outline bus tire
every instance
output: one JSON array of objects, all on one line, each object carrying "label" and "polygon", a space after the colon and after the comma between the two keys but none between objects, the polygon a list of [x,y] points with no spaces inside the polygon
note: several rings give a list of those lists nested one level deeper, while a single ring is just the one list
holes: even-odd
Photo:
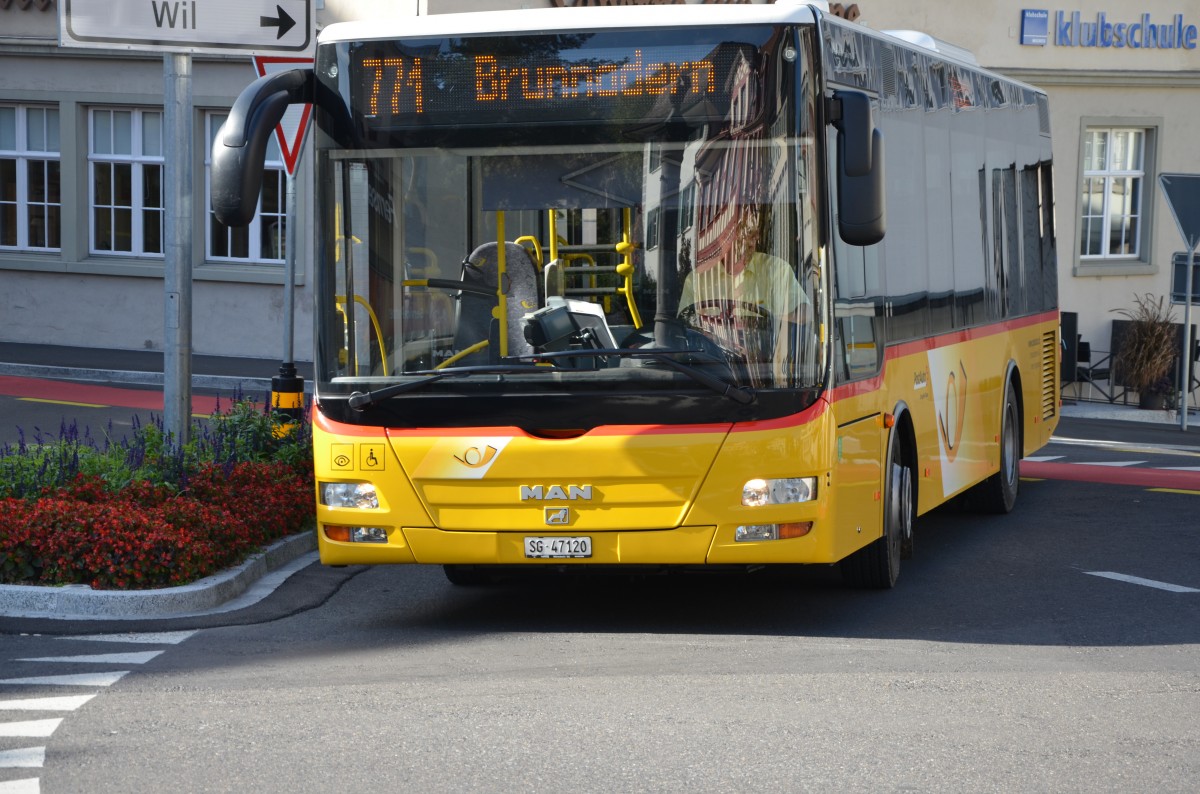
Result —
[{"label": "bus tire", "polygon": [[912,538],[914,514],[914,486],[911,467],[905,462],[899,433],[893,432],[890,436],[884,502],[883,533],[880,538],[841,561],[840,565],[844,581],[851,586],[872,589],[891,589],[897,581],[905,538]]},{"label": "bus tire", "polygon": [[982,512],[1004,514],[1011,512],[1015,505],[1019,487],[1019,463],[1021,456],[1021,429],[1020,412],[1012,380],[1006,384],[1005,397],[1001,416],[1000,439],[1000,470],[975,488],[976,503]]}]

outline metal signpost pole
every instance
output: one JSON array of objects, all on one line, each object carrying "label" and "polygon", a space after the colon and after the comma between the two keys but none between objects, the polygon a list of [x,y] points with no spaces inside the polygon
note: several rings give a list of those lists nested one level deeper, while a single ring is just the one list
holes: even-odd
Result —
[{"label": "metal signpost pole", "polygon": [[[294,339],[295,281],[297,268],[299,217],[296,174],[312,106],[301,107],[294,106],[286,110],[275,130],[286,173],[286,205],[284,251],[283,359],[278,374],[271,380],[271,404],[275,417],[281,421],[280,432],[285,432],[301,420],[304,412],[304,382],[297,372],[294,360]],[[256,73],[261,77],[286,69],[311,67],[313,59],[306,57],[288,57],[255,55],[253,61]]]},{"label": "metal signpost pole", "polygon": [[294,333],[294,296],[295,290],[297,219],[296,196],[296,180],[293,174],[289,172],[286,179],[286,192],[285,279],[284,302],[284,331],[283,364],[294,365],[293,337]]},{"label": "metal signpost pole", "polygon": [[1191,377],[1192,344],[1191,333],[1191,315],[1195,252],[1200,243],[1200,174],[1163,173],[1159,175],[1159,183],[1165,200],[1176,222],[1179,231],[1189,251],[1185,277],[1184,316],[1179,409],[1181,430],[1187,431]]},{"label": "metal signpost pole", "polygon": [[295,289],[297,220],[298,214],[296,206],[296,179],[291,169],[287,171],[286,190],[285,243],[283,358],[278,374],[271,382],[271,396],[272,406],[276,415],[289,424],[299,422],[303,413],[303,379],[298,376],[294,361],[294,297]]},{"label": "metal signpost pole", "polygon": [[165,306],[164,339],[164,428],[180,447],[188,442],[191,416],[192,276],[192,95],[192,57],[186,53],[164,54],[164,206]]},{"label": "metal signpost pole", "polygon": [[1188,426],[1189,399],[1191,378],[1191,351],[1193,344],[1191,337],[1191,311],[1192,305],[1193,271],[1196,250],[1194,246],[1189,252],[1185,281],[1185,306],[1183,326],[1182,372],[1179,401],[1181,430],[1186,431]]}]

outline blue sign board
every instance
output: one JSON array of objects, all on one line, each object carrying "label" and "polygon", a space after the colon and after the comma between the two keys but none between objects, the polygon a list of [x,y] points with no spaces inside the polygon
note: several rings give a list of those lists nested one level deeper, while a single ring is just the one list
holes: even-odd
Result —
[{"label": "blue sign board", "polygon": [[1050,43],[1060,47],[1077,47],[1107,49],[1168,49],[1195,50],[1200,46],[1200,28],[1186,20],[1183,13],[1174,14],[1169,22],[1146,11],[1135,18],[1113,21],[1105,11],[1085,14],[1079,11],[1051,11],[1047,9],[1022,9],[1020,44],[1028,46],[1044,46]]},{"label": "blue sign board", "polygon": [[1044,9],[1022,9],[1021,44],[1031,46],[1045,46],[1048,40],[1049,28],[1049,11]]}]

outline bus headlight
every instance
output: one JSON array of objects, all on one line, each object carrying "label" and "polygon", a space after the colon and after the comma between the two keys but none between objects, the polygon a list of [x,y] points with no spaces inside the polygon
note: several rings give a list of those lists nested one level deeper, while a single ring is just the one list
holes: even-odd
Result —
[{"label": "bus headlight", "polygon": [[374,485],[367,483],[341,483],[323,482],[320,487],[321,503],[331,507],[366,509],[379,509],[378,499]]},{"label": "bus headlight", "polygon": [[815,477],[797,478],[765,479],[757,478],[749,481],[743,486],[742,505],[749,507],[807,502],[815,499],[817,486]]}]

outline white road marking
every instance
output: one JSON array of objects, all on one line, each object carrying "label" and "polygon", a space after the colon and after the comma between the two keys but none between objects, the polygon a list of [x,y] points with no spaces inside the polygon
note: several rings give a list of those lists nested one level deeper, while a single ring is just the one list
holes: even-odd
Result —
[{"label": "white road marking", "polygon": [[27,662],[81,663],[116,664],[145,664],[164,652],[160,650],[156,651],[110,654],[86,655],[28,658],[18,659],[14,661]]},{"label": "white road marking", "polygon": [[1176,471],[1181,471],[1200,472],[1200,467],[1159,467],[1165,470]]},{"label": "white road marking", "polygon": [[21,678],[0,680],[0,684],[11,685],[45,685],[86,686],[111,686],[131,671],[117,671],[115,672]]},{"label": "white road marking", "polygon": [[1051,438],[1052,442],[1070,445],[1117,449],[1143,454],[1150,453],[1194,457],[1200,457],[1200,453],[1194,447],[1179,445],[1130,443],[1102,440],[1078,439],[1060,437],[1056,435]]},{"label": "white road marking", "polygon": [[0,782],[0,794],[40,794],[40,786],[39,779],[35,778]]},{"label": "white road marking", "polygon": [[1022,460],[1033,462],[1047,462],[1061,459],[1065,457],[1060,455],[1048,455],[1044,456],[1027,456]]},{"label": "white road marking", "polygon": [[39,698],[31,698],[0,701],[0,710],[49,711],[74,711],[96,696],[95,693],[86,695]]},{"label": "white road marking", "polygon": [[1116,467],[1126,467],[1139,465],[1144,463],[1147,461],[1109,461],[1105,462],[1080,462],[1080,465],[1082,465]]},{"label": "white road marking", "polygon": [[61,723],[63,718],[16,722],[0,722],[0,737],[46,738],[51,736]]},{"label": "white road marking", "polygon": [[1113,572],[1097,571],[1085,571],[1086,574],[1095,576],[1154,588],[1177,593],[1200,593],[1200,589],[1192,588]]},{"label": "white road marking", "polygon": [[0,768],[41,768],[44,764],[45,746],[18,749],[14,750],[0,751]]},{"label": "white road marking", "polygon": [[56,638],[63,640],[76,640],[106,642],[116,642],[146,644],[165,644],[176,645],[196,634],[198,630],[188,631],[127,633],[82,635],[78,636],[65,636]]}]

